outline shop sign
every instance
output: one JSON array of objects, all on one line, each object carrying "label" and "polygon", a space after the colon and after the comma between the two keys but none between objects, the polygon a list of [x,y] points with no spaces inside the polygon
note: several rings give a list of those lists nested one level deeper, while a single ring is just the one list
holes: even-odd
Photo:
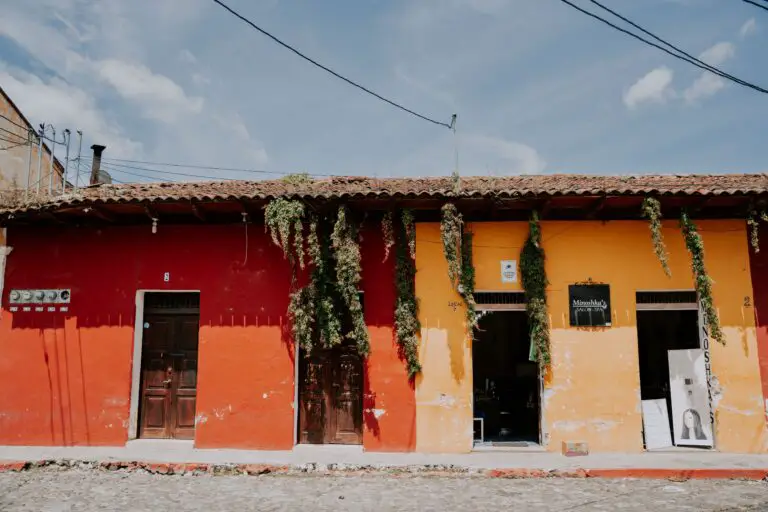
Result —
[{"label": "shop sign", "polygon": [[609,285],[591,284],[585,285],[569,285],[569,305],[570,325],[583,327],[606,326],[611,326],[611,314],[610,291]]}]

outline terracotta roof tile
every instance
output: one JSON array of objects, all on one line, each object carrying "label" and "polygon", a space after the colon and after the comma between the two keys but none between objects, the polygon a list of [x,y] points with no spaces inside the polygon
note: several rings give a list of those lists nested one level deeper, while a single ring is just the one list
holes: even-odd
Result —
[{"label": "terracotta roof tile", "polygon": [[[96,203],[118,203],[196,200],[211,201],[230,199],[256,200],[284,196],[317,199],[333,199],[357,197],[434,197],[458,197],[453,193],[454,183],[451,177],[427,178],[395,178],[336,177],[294,186],[281,180],[267,181],[237,181],[100,185],[81,189],[78,194],[63,195],[50,200],[24,204],[7,204],[5,208],[0,207],[0,213],[38,210]],[[768,193],[768,174],[603,176],[553,174],[500,177],[462,177],[460,197],[505,197],[579,195],[745,195]]]}]

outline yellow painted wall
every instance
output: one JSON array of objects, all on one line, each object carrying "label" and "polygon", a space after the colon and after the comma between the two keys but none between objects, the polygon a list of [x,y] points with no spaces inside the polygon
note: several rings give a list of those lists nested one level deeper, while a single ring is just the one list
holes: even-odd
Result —
[{"label": "yellow painted wall", "polygon": [[[664,224],[664,235],[670,254],[671,279],[665,276],[653,252],[647,222],[618,221],[614,222],[542,222],[542,234],[549,280],[548,299],[551,320],[552,366],[545,382],[543,401],[543,431],[548,450],[559,451],[563,440],[587,441],[592,451],[638,452],[642,450],[642,421],[640,402],[635,296],[637,290],[693,289],[689,257],[676,221]],[[417,416],[417,451],[462,452],[472,449],[471,395],[472,387],[471,342],[466,334],[462,301],[449,284],[438,224],[417,224],[417,264],[416,293],[420,300],[422,335],[420,350],[423,372],[416,382]],[[726,347],[711,343],[717,449],[726,452],[766,452],[768,447],[757,358],[753,309],[743,303],[752,296],[745,222],[735,221],[699,221],[699,227],[704,240],[707,268],[715,283],[712,290],[727,340]],[[517,259],[527,232],[527,223],[475,223],[470,227],[475,235],[476,290],[519,290],[519,284],[500,283],[500,259]],[[589,279],[610,284],[613,316],[611,328],[570,328],[568,316],[568,285]]]},{"label": "yellow painted wall", "polygon": [[[416,382],[417,422],[417,437],[416,450],[423,452],[469,452],[472,448],[472,382],[471,341],[466,332],[465,311],[462,300],[449,283],[438,223],[418,223],[416,227],[416,292],[419,302],[422,333],[419,355],[423,370]],[[520,290],[520,284],[501,283],[500,261],[508,259],[517,260],[527,233],[527,223],[482,223],[469,226],[474,234],[474,254],[477,290]]]}]

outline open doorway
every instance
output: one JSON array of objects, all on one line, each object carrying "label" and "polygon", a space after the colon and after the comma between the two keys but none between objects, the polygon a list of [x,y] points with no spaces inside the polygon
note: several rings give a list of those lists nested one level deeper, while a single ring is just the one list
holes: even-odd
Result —
[{"label": "open doorway", "polygon": [[[637,292],[637,322],[640,386],[643,414],[643,435],[644,447],[648,450],[660,449],[676,446],[700,446],[711,447],[711,427],[709,415],[708,389],[704,372],[704,354],[701,348],[698,305],[695,292]],[[708,428],[709,438],[703,439],[703,430]]]},{"label": "open doorway", "polygon": [[509,447],[536,446],[540,440],[540,385],[538,364],[530,359],[530,338],[527,314],[522,310],[501,310],[487,311],[481,319],[472,344],[473,368],[473,408],[475,445]]}]

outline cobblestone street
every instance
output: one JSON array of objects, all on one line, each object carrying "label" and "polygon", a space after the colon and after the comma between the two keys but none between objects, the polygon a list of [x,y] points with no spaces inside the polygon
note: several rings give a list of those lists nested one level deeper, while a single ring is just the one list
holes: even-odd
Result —
[{"label": "cobblestone street", "polygon": [[275,511],[283,510],[339,511],[384,510],[413,511],[486,510],[566,511],[573,510],[618,511],[651,511],[655,510],[708,511],[768,510],[768,485],[764,482],[730,481],[694,481],[680,482],[645,480],[575,479],[556,478],[548,479],[510,480],[463,476],[452,477],[384,476],[380,475],[327,477],[319,476],[170,476],[133,473],[71,470],[67,471],[41,470],[28,472],[0,474],[0,511],[44,511],[49,512],[115,510],[123,511],[166,510],[234,511],[245,510]]}]

